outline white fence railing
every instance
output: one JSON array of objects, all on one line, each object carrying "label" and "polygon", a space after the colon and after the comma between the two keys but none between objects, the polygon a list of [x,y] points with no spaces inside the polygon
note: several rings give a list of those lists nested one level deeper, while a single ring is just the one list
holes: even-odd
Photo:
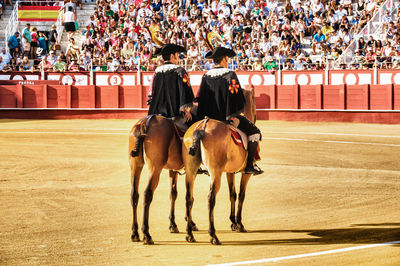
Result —
[{"label": "white fence railing", "polygon": [[364,27],[361,31],[354,35],[352,40],[349,45],[336,61],[337,65],[344,63],[349,63],[352,59],[354,54],[357,49],[358,41],[361,37],[363,37],[378,33],[380,30],[382,33],[383,19],[384,15],[386,11],[389,11],[392,17],[396,14],[395,10],[396,11],[398,7],[398,0],[387,0],[380,6],[378,10],[376,10],[371,19]]},{"label": "white fence railing", "polygon": [[58,16],[56,25],[57,35],[57,43],[60,43],[61,41],[62,35],[64,30],[63,21],[63,11],[61,11]]},{"label": "white fence railing", "polygon": [[4,48],[5,46],[8,52],[8,41],[12,34],[13,35],[16,31],[17,29],[19,24],[18,19],[18,8],[19,2],[17,1],[14,6],[13,9],[13,10],[9,18],[8,22],[6,26],[5,33],[5,43]]}]

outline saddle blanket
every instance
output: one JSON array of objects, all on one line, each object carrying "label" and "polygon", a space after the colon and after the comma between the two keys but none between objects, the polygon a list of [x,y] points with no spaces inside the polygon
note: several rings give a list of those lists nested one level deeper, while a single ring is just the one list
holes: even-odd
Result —
[{"label": "saddle blanket", "polygon": [[242,131],[237,128],[230,126],[229,127],[229,128],[231,132],[231,136],[234,142],[239,146],[243,146],[245,150],[247,150],[248,142],[248,138],[246,134]]},{"label": "saddle blanket", "polygon": [[[245,150],[247,150],[248,142],[248,138],[246,134],[242,131],[237,128],[230,126],[229,127],[229,128],[231,132],[231,136],[235,144],[239,146],[243,146]],[[258,145],[257,150],[255,156],[255,160],[258,161],[261,159],[259,152],[259,147]]]}]

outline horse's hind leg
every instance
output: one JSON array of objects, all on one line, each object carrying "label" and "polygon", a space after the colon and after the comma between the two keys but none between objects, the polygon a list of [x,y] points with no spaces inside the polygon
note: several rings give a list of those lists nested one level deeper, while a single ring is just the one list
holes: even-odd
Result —
[{"label": "horse's hind leg", "polygon": [[237,215],[236,219],[237,223],[237,229],[235,229],[239,232],[247,232],[245,228],[242,223],[242,213],[243,203],[245,198],[245,194],[248,182],[251,176],[251,174],[244,174],[243,172],[241,179],[240,190],[239,197],[239,201]]},{"label": "horse's hind leg", "polygon": [[195,155],[189,155],[187,147],[191,145],[191,144],[184,141],[182,147],[182,158],[184,163],[186,174],[185,178],[186,192],[186,216],[185,218],[187,222],[186,233],[187,231],[186,241],[191,242],[196,242],[196,241],[193,235],[193,231],[197,231],[198,230],[194,222],[193,223],[191,212],[193,205],[194,200],[193,195],[193,188],[197,172],[201,164],[201,158],[199,150]]},{"label": "horse's hind leg", "polygon": [[133,215],[132,230],[131,241],[136,242],[140,241],[138,230],[137,213],[137,209],[139,197],[139,192],[138,194],[140,176],[143,166],[142,162],[141,164],[140,162],[140,158],[131,158],[131,186],[132,184],[131,193],[131,203],[133,211]]},{"label": "horse's hind leg", "polygon": [[187,222],[187,226],[186,231],[187,231],[186,240],[189,242],[196,242],[196,241],[193,235],[193,231],[198,231],[197,227],[193,221],[191,212],[192,210],[194,200],[193,195],[193,189],[196,176],[201,163],[200,157],[193,157],[189,155],[186,155],[187,152],[184,148],[183,154],[185,154],[184,159],[185,163],[185,168],[186,174],[185,178],[186,190],[186,216],[185,218]]},{"label": "horse's hind leg", "polygon": [[160,175],[162,168],[158,169],[151,169],[151,175],[147,186],[144,195],[144,213],[142,231],[144,235],[143,240],[145,245],[146,244],[154,244],[154,243],[149,232],[149,211],[150,205],[152,201],[154,192],[157,186],[158,186]]},{"label": "horse's hind leg", "polygon": [[213,170],[214,173],[211,173],[212,178],[212,182],[208,199],[209,209],[209,234],[211,238],[210,241],[213,245],[219,245],[221,244],[215,233],[214,218],[214,209],[216,201],[216,196],[220,188],[221,182],[221,178],[222,172],[217,172],[216,174]]},{"label": "horse's hind leg", "polygon": [[189,198],[189,201],[187,201],[187,205],[189,209],[189,215],[188,213],[185,217],[185,221],[189,222],[188,214],[189,216],[190,214],[190,219],[191,231],[199,231],[198,227],[197,227],[195,222],[194,222],[192,217],[191,214],[192,209],[194,202],[193,192],[194,178],[191,185],[192,186],[191,189],[189,185],[188,191],[189,190],[191,191],[189,197],[187,193],[187,197]]},{"label": "horse's hind leg", "polygon": [[[199,231],[199,230],[196,224],[193,220],[192,218],[191,223],[192,231]],[[191,210],[193,206],[194,198],[192,198],[190,210]]]},{"label": "horse's hind leg", "polygon": [[194,181],[196,176],[195,174],[186,172],[185,185],[186,183],[186,216],[185,218],[187,222],[186,233],[187,231],[186,240],[186,241],[191,242],[196,242],[196,241],[193,235],[194,228],[195,226],[193,220],[192,222],[192,217],[191,212],[194,200],[193,195],[193,191]]},{"label": "horse's hind leg", "polygon": [[235,189],[235,174],[233,173],[226,173],[228,186],[229,187],[230,197],[231,207],[230,218],[229,216],[231,223],[232,221],[231,227],[232,231],[235,231],[237,229],[237,225],[235,217],[235,204],[237,197],[237,195]]},{"label": "horse's hind leg", "polygon": [[177,196],[177,172],[172,170],[169,170],[170,181],[171,189],[170,198],[171,202],[171,206],[169,220],[170,218],[170,224],[169,229],[171,233],[179,233],[179,232],[178,228],[175,222],[175,203]]}]

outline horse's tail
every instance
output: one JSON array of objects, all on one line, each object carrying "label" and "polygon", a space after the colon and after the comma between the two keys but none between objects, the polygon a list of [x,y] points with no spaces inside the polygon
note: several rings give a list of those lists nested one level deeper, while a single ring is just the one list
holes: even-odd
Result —
[{"label": "horse's tail", "polygon": [[[200,141],[204,138],[205,134],[205,129],[208,118],[205,118],[202,123],[199,123],[197,127],[193,133],[193,143],[191,147],[189,148],[188,153],[193,156],[195,156],[196,153],[200,146]],[[202,125],[201,128],[200,127],[199,129],[200,125]]]},{"label": "horse's tail", "polygon": [[134,148],[131,152],[130,154],[132,157],[136,157],[139,156],[144,139],[147,135],[147,133],[146,135],[150,122],[150,120],[156,115],[149,115],[142,119],[136,126],[134,130],[134,134],[135,144]]}]

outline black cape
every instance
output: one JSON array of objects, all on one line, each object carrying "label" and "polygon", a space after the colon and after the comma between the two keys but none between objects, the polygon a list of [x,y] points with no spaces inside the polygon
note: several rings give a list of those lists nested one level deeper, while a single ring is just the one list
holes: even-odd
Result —
[{"label": "black cape", "polygon": [[210,118],[222,121],[228,120],[232,116],[238,115],[243,111],[245,103],[245,98],[237,76],[235,72],[224,68],[216,68],[209,71],[203,76],[199,91],[197,97],[198,104],[199,102],[197,115],[200,120],[206,116]]},{"label": "black cape", "polygon": [[148,114],[155,114],[162,115],[166,117],[178,117],[181,113],[181,108],[192,105],[192,103],[194,96],[188,75],[184,68],[178,66],[171,63],[167,63],[156,69],[155,74],[153,78],[151,98]]}]

